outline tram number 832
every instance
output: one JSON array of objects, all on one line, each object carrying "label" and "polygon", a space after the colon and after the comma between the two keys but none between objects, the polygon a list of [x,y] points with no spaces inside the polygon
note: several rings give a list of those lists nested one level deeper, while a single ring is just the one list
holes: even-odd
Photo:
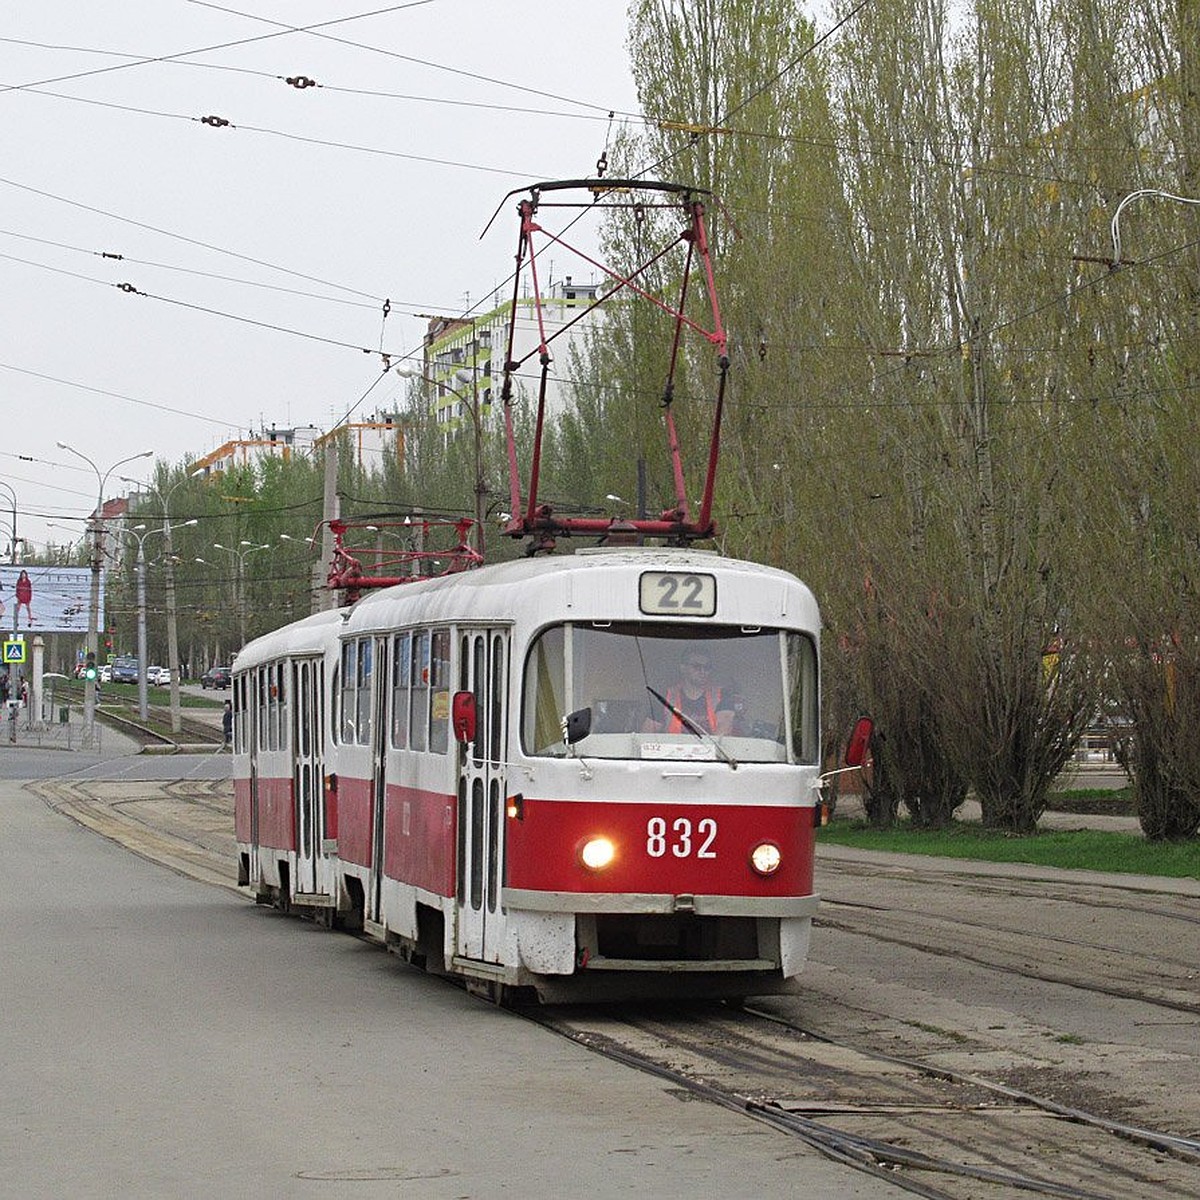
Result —
[{"label": "tram number 832", "polygon": [[714,846],[717,835],[717,821],[711,818],[703,818],[694,826],[689,818],[677,818],[671,823],[669,832],[666,818],[654,817],[647,822],[646,853],[653,858],[662,858],[669,851],[675,858],[692,858],[714,859],[718,856]]}]

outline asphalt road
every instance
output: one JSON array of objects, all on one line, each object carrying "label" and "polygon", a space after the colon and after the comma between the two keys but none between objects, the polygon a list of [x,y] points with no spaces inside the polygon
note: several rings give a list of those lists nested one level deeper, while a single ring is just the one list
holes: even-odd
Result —
[{"label": "asphalt road", "polygon": [[[41,1198],[319,1197],[561,1200],[565,1197],[881,1198],[899,1195],[892,1187],[826,1161],[796,1142],[740,1116],[676,1093],[663,1081],[605,1060],[354,939],[255,907],[237,893],[186,878],[98,836],[10,780],[28,762],[43,779],[60,766],[59,752],[7,749],[0,756],[0,794],[9,851],[0,881],[0,908],[6,915],[4,969],[0,973],[0,1067],[0,1197]],[[106,788],[143,792],[134,775],[228,770],[228,755],[73,761],[75,775],[110,775]]]}]

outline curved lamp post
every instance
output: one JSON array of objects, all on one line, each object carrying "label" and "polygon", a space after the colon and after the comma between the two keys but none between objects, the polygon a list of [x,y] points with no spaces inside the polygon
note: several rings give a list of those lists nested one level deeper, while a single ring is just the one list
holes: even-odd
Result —
[{"label": "curved lamp post", "polygon": [[235,582],[239,627],[240,645],[245,645],[246,639],[245,571],[245,561],[248,555],[258,551],[274,549],[270,544],[258,544],[242,539],[238,548],[225,546],[219,543],[213,543],[213,548],[233,555],[237,561]]},{"label": "curved lamp post", "polygon": [[[164,549],[169,537],[169,527],[148,530],[143,524],[130,529],[117,531],[122,535],[134,538],[137,543],[136,574],[137,586],[137,644],[138,666],[138,695],[139,717],[144,721],[148,719],[147,661],[146,596],[146,576],[145,541],[156,534],[164,535]],[[178,711],[173,711],[172,731],[178,732]],[[198,525],[197,518],[183,523],[187,526]],[[178,697],[177,686],[172,689],[173,696]],[[172,681],[177,668],[173,667]]]},{"label": "curved lamp post", "polygon": [[[134,483],[156,496],[162,506],[164,543],[168,653],[168,665],[170,673],[170,718],[172,733],[181,732],[180,689],[180,669],[175,574],[174,568],[176,560],[173,549],[170,501],[175,491],[193,478],[194,472],[185,476],[169,488],[165,494],[153,485],[131,480],[123,481]],[[188,526],[199,524],[196,518],[183,523]]]},{"label": "curved lamp post", "polygon": [[[97,650],[104,529],[103,507],[104,503],[103,494],[108,478],[118,467],[141,458],[152,457],[153,452],[149,450],[123,458],[102,471],[91,458],[66,443],[58,442],[57,446],[85,462],[95,473],[98,485],[97,503],[93,519],[94,542],[91,563],[92,577],[89,610],[89,628],[85,652],[94,656]],[[96,696],[95,680],[85,680],[83,742],[88,745],[94,744]]]},{"label": "curved lamp post", "polygon": [[0,487],[7,491],[11,500],[11,512],[12,516],[11,525],[10,558],[10,564],[15,565],[17,561],[17,547],[19,541],[17,527],[17,500],[15,491],[8,482],[0,481]]}]

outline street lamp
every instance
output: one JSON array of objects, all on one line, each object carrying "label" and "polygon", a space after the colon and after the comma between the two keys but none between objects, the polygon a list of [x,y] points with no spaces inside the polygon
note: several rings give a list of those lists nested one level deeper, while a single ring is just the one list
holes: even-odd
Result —
[{"label": "street lamp", "polygon": [[[177,481],[164,494],[151,484],[137,484],[158,497],[162,510],[166,585],[165,598],[166,603],[170,700],[170,720],[173,733],[179,733],[182,727],[180,705],[180,661],[179,656],[175,574],[174,569],[175,559],[172,540],[172,530],[169,507],[171,498],[177,489],[188,482],[195,475],[194,471]],[[199,520],[193,519],[184,523],[189,526],[197,525]]]},{"label": "street lamp", "polygon": [[1113,254],[1110,265],[1114,269],[1121,266],[1122,249],[1120,231],[1120,218],[1123,211],[1131,202],[1145,198],[1159,198],[1186,205],[1200,205],[1200,198],[1178,195],[1159,188],[1147,187],[1130,192],[1119,202],[1111,220],[1111,235],[1113,246]]},{"label": "street lamp", "polygon": [[[128,530],[123,529],[116,531],[123,535],[134,538],[137,543],[136,574],[137,586],[137,644],[138,666],[138,696],[139,718],[144,721],[148,719],[147,668],[146,585],[145,541],[154,534],[162,534],[166,540],[169,536],[169,526],[158,529],[148,529],[142,524]],[[199,524],[196,518],[184,523],[185,527]],[[173,731],[179,731],[173,718]],[[172,693],[177,696],[177,686]]]},{"label": "street lamp", "polygon": [[239,548],[229,547],[213,542],[213,548],[232,554],[237,561],[235,582],[239,620],[240,642],[244,647],[246,640],[245,571],[245,560],[251,553],[274,548],[268,544],[256,544],[244,539],[239,543]]},{"label": "street lamp", "polygon": [[10,553],[10,563],[15,566],[17,560],[18,533],[17,528],[17,502],[15,490],[7,483],[0,480],[0,486],[8,492],[11,499],[12,510]]},{"label": "street lamp", "polygon": [[[92,573],[89,610],[89,627],[85,653],[94,657],[97,651],[104,530],[103,508],[104,504],[104,489],[108,478],[118,467],[141,458],[151,457],[153,452],[149,450],[123,458],[102,472],[91,458],[66,443],[58,442],[57,446],[84,461],[95,473],[98,483],[97,504],[93,519],[94,542],[91,563]],[[84,724],[83,739],[85,744],[93,744],[95,737],[96,688],[94,679],[86,679],[84,697]]]},{"label": "street lamp", "polygon": [[464,405],[471,416],[474,435],[475,492],[474,515],[476,528],[477,548],[482,556],[485,550],[484,537],[485,498],[488,493],[484,472],[482,440],[482,426],[478,400],[477,388],[473,388],[473,394],[469,397],[463,392],[442,380],[437,379],[422,371],[398,366],[394,372],[402,378],[419,379],[435,387],[444,389],[456,397]]}]

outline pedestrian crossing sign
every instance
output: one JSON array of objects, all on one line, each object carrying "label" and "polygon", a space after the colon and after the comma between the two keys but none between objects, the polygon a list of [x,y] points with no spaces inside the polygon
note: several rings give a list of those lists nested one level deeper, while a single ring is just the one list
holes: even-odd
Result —
[{"label": "pedestrian crossing sign", "polygon": [[22,639],[6,639],[3,643],[3,664],[23,664],[26,660],[26,642]]}]

